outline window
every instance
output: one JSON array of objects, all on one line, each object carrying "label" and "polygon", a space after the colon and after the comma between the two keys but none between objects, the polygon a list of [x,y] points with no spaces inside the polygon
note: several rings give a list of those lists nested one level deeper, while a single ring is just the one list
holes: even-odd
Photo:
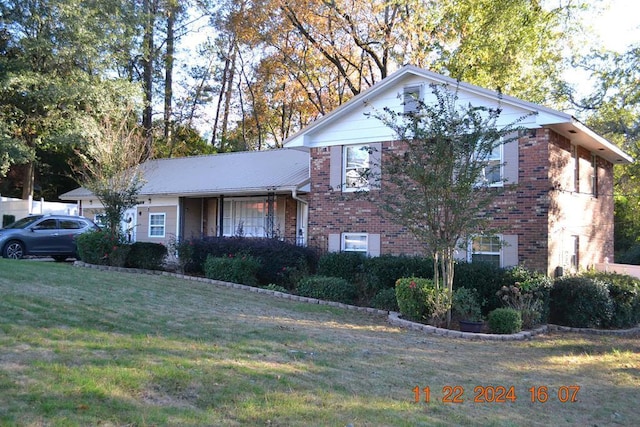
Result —
[{"label": "window", "polygon": [[165,237],[165,223],[166,217],[165,213],[149,213],[149,237]]},{"label": "window", "polygon": [[368,177],[370,170],[370,148],[366,145],[349,145],[344,147],[343,152],[344,158],[343,163],[344,167],[343,174],[343,181],[346,191],[369,190],[369,184]]},{"label": "window", "polygon": [[573,145],[572,148],[571,154],[573,163],[573,170],[574,174],[573,179],[573,191],[579,191],[579,162],[578,151],[577,146]]},{"label": "window", "polygon": [[483,169],[482,174],[482,184],[490,186],[501,186],[503,182],[502,175],[502,152],[503,144],[500,144],[493,148],[492,152],[487,157],[486,164]]},{"label": "window", "polygon": [[58,224],[56,219],[47,219],[43,221],[42,221],[35,226],[34,229],[39,230],[51,230],[56,229],[58,228]]},{"label": "window", "polygon": [[403,103],[404,113],[411,113],[417,111],[419,102],[421,98],[421,90],[420,86],[408,86],[403,89]]},{"label": "window", "polygon": [[477,236],[472,239],[471,244],[470,257],[469,262],[487,262],[495,265],[499,267],[501,266],[501,240],[499,236]]},{"label": "window", "polygon": [[565,250],[564,255],[565,256],[564,265],[569,268],[573,271],[578,271],[579,263],[579,236],[573,235],[568,238],[567,244],[567,250]]},{"label": "window", "polygon": [[86,226],[86,223],[82,221],[74,220],[61,219],[60,222],[60,228],[65,229],[80,229]]},{"label": "window", "polygon": [[598,193],[597,168],[597,157],[594,153],[591,156],[591,193],[594,197],[598,197]]},{"label": "window", "polygon": [[[247,198],[245,199],[225,199],[223,210],[223,236],[268,237],[267,229],[268,205],[264,198]],[[277,233],[278,229],[277,225],[281,222],[277,201],[273,200],[274,228],[271,233]]]},{"label": "window", "polygon": [[342,251],[347,252],[361,252],[366,254],[368,251],[368,235],[360,233],[342,233],[342,242],[341,247]]}]

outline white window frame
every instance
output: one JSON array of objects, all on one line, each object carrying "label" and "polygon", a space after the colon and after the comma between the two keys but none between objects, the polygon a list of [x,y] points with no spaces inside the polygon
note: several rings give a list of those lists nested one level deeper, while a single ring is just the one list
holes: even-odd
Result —
[{"label": "white window frame", "polygon": [[[346,252],[357,252],[361,253],[368,254],[369,248],[369,237],[367,233],[341,233],[341,251]],[[351,246],[347,244],[347,241],[354,238],[364,241],[364,246],[358,247]]]},{"label": "white window frame", "polygon": [[[503,266],[504,259],[503,252],[503,247],[502,245],[503,239],[501,235],[476,235],[472,236],[468,243],[467,254],[467,261],[471,263],[474,255],[482,255],[499,256],[499,267]],[[481,239],[485,238],[490,239],[498,238],[498,250],[483,250],[478,251],[474,250],[474,241],[479,238]],[[492,246],[494,244],[488,243]]]},{"label": "white window frame", "polygon": [[[148,234],[149,238],[164,238],[166,231],[166,213],[162,213],[150,212],[149,215]],[[154,224],[153,217],[162,217],[162,224]],[[161,228],[162,234],[154,234],[153,230]]]},{"label": "white window frame", "polygon": [[[483,169],[483,178],[489,187],[502,187],[504,184],[504,143],[501,138],[500,144],[495,147],[494,151],[498,150],[497,151],[497,156],[492,152],[487,159],[487,162],[493,162],[497,161],[499,165],[491,167],[488,163]],[[486,178],[488,169],[499,169],[499,179],[494,182],[487,182]]]},{"label": "white window frame", "polygon": [[598,196],[598,183],[597,172],[598,174],[597,167],[597,155],[593,153],[591,155],[591,169],[592,173],[591,178],[591,195],[595,198],[599,197]]},{"label": "white window frame", "polygon": [[[371,148],[369,144],[355,144],[353,145],[347,145],[343,146],[342,180],[343,186],[343,191],[347,192],[366,191],[370,191],[370,185],[368,180],[366,177],[362,177],[358,169],[362,169],[364,173],[371,170],[371,154],[370,152]],[[362,167],[350,167],[348,163],[348,153],[350,149],[355,150],[359,150],[367,153],[366,164]],[[347,175],[350,171],[354,171],[359,174],[363,184],[360,186],[349,186],[347,182]]]},{"label": "white window frame", "polygon": [[418,102],[422,100],[422,85],[410,85],[404,87],[402,95],[403,106],[403,110],[404,114],[416,112],[418,108]]},{"label": "white window frame", "polygon": [[[248,237],[252,237],[263,238],[267,237],[267,211],[268,209],[266,197],[239,197],[237,198],[224,198],[223,236],[228,237],[237,236],[240,223],[243,223],[243,236]],[[247,203],[252,204],[257,203],[262,204],[263,209],[260,217],[256,216],[252,218],[260,218],[260,223],[249,227],[244,222],[245,218],[239,217],[239,211],[241,208],[239,204]],[[281,224],[284,223],[284,218],[280,214],[279,204],[277,198],[275,198],[273,207],[274,211],[274,227],[276,232],[279,233]]]}]

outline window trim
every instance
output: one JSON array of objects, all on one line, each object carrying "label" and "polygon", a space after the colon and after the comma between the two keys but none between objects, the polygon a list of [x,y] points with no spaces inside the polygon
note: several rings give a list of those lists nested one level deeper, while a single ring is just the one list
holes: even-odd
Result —
[{"label": "window trim", "polygon": [[[369,253],[369,233],[363,233],[345,232],[341,233],[341,237],[340,246],[342,252],[355,252],[367,254]],[[352,249],[348,249],[346,245],[346,241],[348,237],[357,237],[359,238],[364,237],[364,250]]]},{"label": "window trim", "polygon": [[[473,255],[497,255],[499,258],[499,266],[501,269],[504,264],[504,260],[503,245],[504,240],[501,234],[497,234],[493,235],[475,235],[470,238],[468,242],[467,251],[467,262],[472,263],[473,261]],[[473,246],[474,240],[478,238],[497,238],[498,240],[499,247],[497,251],[474,251]]]},{"label": "window trim", "polygon": [[[504,166],[504,142],[502,137],[499,144],[496,147],[498,154],[497,159],[498,163],[497,167],[499,170],[499,180],[495,182],[484,184],[489,187],[496,188],[504,186],[505,175]],[[486,176],[485,170],[490,166],[488,164],[483,167],[483,174],[485,178]],[[497,160],[490,156],[487,158],[487,162],[493,161]]]},{"label": "window trim", "polygon": [[[166,213],[162,212],[149,212],[148,223],[148,238],[165,238],[166,232]],[[162,225],[152,224],[152,217],[159,217],[162,216]],[[152,230],[157,228],[162,230],[162,234],[152,234]]]},{"label": "window trim", "polygon": [[[402,106],[404,114],[408,114],[417,111],[418,107],[418,103],[422,100],[422,84],[415,84],[413,85],[408,85],[403,87],[402,98]],[[408,97],[411,96],[413,99],[408,103]],[[417,96],[413,96],[413,95],[417,93]]]},{"label": "window trim", "polygon": [[371,187],[369,180],[364,177],[360,178],[366,183],[360,187],[349,187],[347,184],[347,167],[348,163],[347,159],[349,149],[353,149],[367,151],[367,155],[366,166],[365,171],[371,171],[371,144],[351,144],[349,145],[344,145],[342,151],[342,171],[341,169],[342,179],[341,177],[342,182],[343,192],[369,191]]},{"label": "window trim", "polygon": [[592,173],[591,178],[591,195],[595,198],[599,197],[598,196],[598,173],[597,160],[597,156],[595,153],[591,153],[591,169]]}]

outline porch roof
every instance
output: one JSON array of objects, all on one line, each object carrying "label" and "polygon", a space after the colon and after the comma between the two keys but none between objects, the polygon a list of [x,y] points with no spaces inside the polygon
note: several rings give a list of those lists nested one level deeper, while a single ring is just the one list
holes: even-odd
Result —
[{"label": "porch roof", "polygon": [[[174,196],[191,196],[244,195],[298,191],[303,191],[309,180],[309,152],[293,149],[275,149],[277,150],[236,152],[202,156],[150,160],[141,165],[145,183],[141,189],[139,195]],[[62,200],[79,200],[94,196],[84,186],[60,195]]]}]

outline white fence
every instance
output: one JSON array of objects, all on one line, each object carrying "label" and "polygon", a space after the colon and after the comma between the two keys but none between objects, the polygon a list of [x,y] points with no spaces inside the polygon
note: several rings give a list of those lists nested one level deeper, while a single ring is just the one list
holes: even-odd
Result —
[{"label": "white fence", "polygon": [[31,199],[27,200],[3,197],[0,196],[0,220],[5,216],[13,216],[16,220],[24,217],[30,214],[44,214],[49,213],[53,214],[78,215],[78,208],[76,204],[53,202],[47,202],[42,199],[40,201]]},{"label": "white fence", "polygon": [[628,275],[640,278],[640,265],[621,264],[611,263],[606,262],[604,263],[595,263],[595,269],[599,271],[610,272]]}]

